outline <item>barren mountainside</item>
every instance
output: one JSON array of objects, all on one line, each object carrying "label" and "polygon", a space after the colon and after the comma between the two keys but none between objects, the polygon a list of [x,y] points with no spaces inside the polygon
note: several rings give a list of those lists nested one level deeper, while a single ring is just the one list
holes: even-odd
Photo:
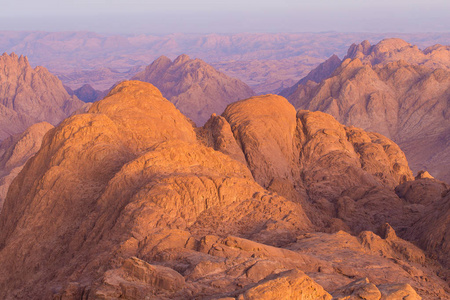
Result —
[{"label": "barren mountainside", "polygon": [[45,121],[55,125],[82,106],[83,102],[74,97],[69,96],[59,79],[55,76],[49,73],[47,69],[40,67],[32,68],[29,63],[26,57],[22,56],[19,57],[13,53],[9,55],[5,53],[0,57],[0,141],[11,135],[23,132],[32,124]]},{"label": "barren mountainside", "polygon": [[31,126],[22,133],[8,137],[0,143],[0,211],[1,211],[8,189],[11,183],[23,167],[28,159],[34,155],[40,148],[43,136],[54,126],[46,122],[40,122],[42,123],[37,123]]},{"label": "barren mountainside", "polygon": [[349,55],[329,77],[319,83],[309,82],[299,83],[288,97],[289,101],[297,108],[322,111],[330,114],[344,124],[357,126],[366,130],[380,133],[394,140],[405,152],[412,169],[416,171],[423,169],[428,170],[434,177],[450,182],[450,175],[448,165],[450,161],[450,107],[450,79],[449,64],[450,50],[443,46],[434,46],[422,51],[401,40],[389,39],[372,46],[366,41],[359,45],[353,45],[349,50]]},{"label": "barren mountainside", "polygon": [[[447,299],[449,292],[445,270],[449,267],[446,257],[448,224],[428,222],[431,212],[428,208],[448,200],[449,186],[432,179],[414,179],[403,152],[396,144],[384,136],[341,124],[328,114],[295,109],[284,97],[272,95],[254,97],[228,105],[222,115],[213,115],[203,127],[196,127],[150,83],[129,81],[117,85],[106,98],[94,103],[87,113],[72,116],[45,135],[41,149],[26,164],[11,186],[0,217],[0,298],[81,299],[141,299],[148,297],[167,299],[344,299],[352,298],[381,299]],[[425,224],[419,233],[412,229],[421,222]],[[448,210],[439,212],[441,218],[448,218]],[[403,238],[419,243],[419,248]],[[437,233],[431,236],[426,235],[427,230]]]},{"label": "barren mountainside", "polygon": [[173,61],[166,57],[162,56],[156,60],[143,71],[134,76],[132,80],[138,80],[148,82],[154,84],[168,100],[175,104],[178,109],[197,124],[202,125],[208,120],[212,113],[222,113],[227,105],[238,100],[247,98],[255,94],[246,84],[237,79],[231,78],[216,70],[212,67],[199,59],[191,59],[186,55],[181,55]]}]

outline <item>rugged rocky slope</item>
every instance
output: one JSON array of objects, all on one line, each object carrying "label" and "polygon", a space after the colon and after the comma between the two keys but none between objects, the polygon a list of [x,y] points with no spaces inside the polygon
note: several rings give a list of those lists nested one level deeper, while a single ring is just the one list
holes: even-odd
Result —
[{"label": "rugged rocky slope", "polygon": [[[141,299],[147,297],[178,299],[200,298],[219,299],[324,299],[364,296],[368,299],[392,299],[400,295],[412,299],[444,299],[449,296],[448,285],[437,276],[447,261],[428,259],[424,251],[399,237],[416,222],[428,218],[428,213],[413,201],[398,196],[392,189],[400,183],[416,186],[404,156],[399,147],[383,136],[340,124],[332,117],[321,112],[296,111],[284,98],[277,96],[255,97],[229,105],[222,116],[213,115],[203,128],[196,128],[151,84],[130,80],[115,87],[106,98],[93,104],[87,113],[71,116],[47,134],[38,153],[29,160],[11,186],[0,218],[0,297],[4,299],[24,298],[83,299]],[[427,252],[444,254],[437,246]],[[437,205],[441,198],[428,200]],[[413,234],[411,240],[422,238]]]},{"label": "rugged rocky slope", "polygon": [[348,56],[329,78],[317,84],[311,81],[298,85],[296,89],[287,99],[298,108],[323,111],[332,115],[339,121],[345,124],[357,126],[369,131],[378,132],[394,140],[405,152],[413,170],[427,169],[434,177],[450,182],[450,171],[447,166],[450,162],[449,138],[450,130],[450,75],[449,66],[450,49],[443,46],[434,46],[422,51],[399,39],[389,39],[372,46],[366,41],[357,46],[353,45],[348,52]]},{"label": "rugged rocky slope", "polygon": [[10,55],[4,53],[0,58],[0,141],[11,135],[23,132],[32,124],[45,121],[55,125],[74,111],[82,106],[83,102],[73,97],[69,96],[59,79],[48,72],[45,68],[41,67],[32,68],[29,64],[27,58],[23,56],[18,57],[14,52]]},{"label": "rugged rocky slope", "polygon": [[134,76],[132,80],[138,80],[148,82],[154,84],[162,93],[169,100],[183,113],[199,125],[203,125],[208,120],[212,113],[222,113],[226,106],[232,102],[252,96],[255,93],[246,84],[238,80],[225,75],[199,59],[191,59],[186,55],[181,55],[172,62],[169,58],[162,56],[156,60],[143,71]]},{"label": "rugged rocky slope", "polygon": [[22,133],[10,137],[1,142],[0,147],[0,212],[9,187],[11,183],[23,167],[28,159],[36,153],[40,148],[43,136],[54,126],[46,122],[40,122],[42,123],[37,123],[31,126]]}]

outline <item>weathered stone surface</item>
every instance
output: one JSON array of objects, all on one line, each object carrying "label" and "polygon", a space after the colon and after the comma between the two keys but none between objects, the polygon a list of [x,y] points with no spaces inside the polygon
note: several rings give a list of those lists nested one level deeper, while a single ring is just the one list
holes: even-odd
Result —
[{"label": "weathered stone surface", "polygon": [[300,271],[296,270],[290,270],[267,279],[259,283],[254,287],[237,297],[238,300],[255,299],[293,299],[297,300],[306,299],[331,299],[331,295],[326,292],[323,288],[308,277],[307,275]]},{"label": "weathered stone surface", "polygon": [[170,295],[179,291],[185,286],[185,282],[184,277],[175,271],[166,267],[155,265],[151,265],[135,257],[132,257],[125,260],[120,268],[105,272],[104,276],[100,285],[90,290],[91,297],[97,299],[144,299],[150,297],[157,298],[166,297],[170,297]]},{"label": "weathered stone surface", "polygon": [[422,298],[416,292],[409,284],[388,284],[384,285],[379,285],[378,288],[380,291],[382,296],[381,297],[382,300],[393,300],[397,299],[412,300],[421,300]]},{"label": "weathered stone surface", "polygon": [[[330,299],[330,294],[358,278],[368,278],[373,285],[392,284],[408,284],[427,300],[448,297],[447,284],[438,277],[443,260],[425,259],[423,252],[401,238],[413,223],[428,215],[425,211],[414,211],[413,195],[401,198],[394,192],[394,186],[413,177],[402,153],[392,142],[380,136],[342,125],[329,115],[295,110],[284,98],[277,96],[256,97],[230,105],[221,117],[213,116],[205,128],[197,128],[150,84],[137,81],[120,83],[106,98],[93,104],[87,113],[72,116],[46,134],[40,150],[29,161],[11,185],[0,218],[0,298],[80,299],[113,298],[138,299],[147,296],[164,299],[263,297]],[[443,255],[443,248],[435,247],[436,254]]]},{"label": "weathered stone surface", "polygon": [[375,285],[369,282],[368,278],[364,278],[352,282],[349,284],[339,289],[333,293],[333,299],[340,300],[355,300],[359,299],[372,300],[380,300],[381,297],[381,293]]}]

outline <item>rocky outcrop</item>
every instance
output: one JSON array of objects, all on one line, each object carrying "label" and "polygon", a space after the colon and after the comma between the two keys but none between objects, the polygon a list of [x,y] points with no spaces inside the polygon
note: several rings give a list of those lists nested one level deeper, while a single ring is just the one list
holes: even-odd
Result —
[{"label": "rocky outcrop", "polygon": [[447,184],[431,179],[420,179],[410,184],[406,183],[396,188],[396,192],[403,198],[409,202],[415,204],[416,209],[421,212],[417,221],[407,228],[405,228],[406,233],[405,237],[416,242],[417,244],[430,253],[430,256],[440,261],[444,268],[440,271],[442,276],[448,280],[450,277],[450,260],[448,256],[450,249],[450,188]]},{"label": "rocky outcrop", "polygon": [[328,299],[340,288],[359,278],[367,278],[376,286],[391,284],[409,285],[425,298],[436,299],[448,297],[445,283],[437,275],[438,260],[426,261],[424,252],[403,239],[393,231],[401,226],[409,226],[416,216],[408,211],[409,201],[394,194],[393,187],[413,177],[402,153],[396,145],[384,137],[341,125],[332,117],[321,112],[296,111],[284,98],[272,95],[252,98],[229,105],[222,116],[213,115],[204,128],[196,128],[151,84],[135,81],[118,84],[106,98],[93,104],[87,113],[72,116],[47,133],[37,154],[31,158],[11,185],[0,218],[0,298],[80,299],[114,298],[139,299],[144,295],[160,299],[219,298],[249,299],[267,297],[309,299]]},{"label": "rocky outcrop", "polygon": [[273,278],[269,278],[237,297],[238,300],[263,299],[293,299],[297,300],[310,299],[319,299],[330,300],[332,297],[319,285],[312,280],[302,272],[297,270],[293,270],[278,274]]},{"label": "rocky outcrop", "polygon": [[[204,128],[209,130],[210,143],[215,149],[234,157],[239,157],[234,141],[223,143],[225,136],[230,136],[230,128],[256,181],[264,187],[288,198],[300,202],[309,213],[309,218],[319,226],[325,226],[336,214],[346,221],[357,233],[363,230],[375,230],[380,220],[375,221],[379,215],[392,216],[384,222],[401,222],[399,217],[402,213],[402,203],[391,189],[397,185],[413,178],[404,155],[397,145],[379,134],[368,133],[354,127],[346,127],[340,124],[331,116],[320,112],[296,111],[283,97],[272,95],[251,98],[230,105],[221,117],[214,115]],[[208,124],[215,122],[226,122],[230,125],[212,128]],[[323,219],[324,213],[315,209],[327,207],[328,216]],[[311,201],[318,202],[311,206]]]},{"label": "rocky outcrop", "polygon": [[231,78],[213,68],[200,59],[191,59],[186,55],[180,55],[173,61],[163,55],[156,60],[143,71],[135,75],[132,79],[148,82],[154,84],[168,100],[175,104],[178,109],[198,125],[202,125],[208,120],[212,113],[222,113],[226,106],[231,103],[238,100],[248,98],[254,94],[249,86],[237,79]]},{"label": "rocky outcrop", "polygon": [[33,124],[44,121],[54,125],[58,124],[62,120],[84,104],[75,97],[71,97],[66,91],[58,78],[48,72],[46,68],[40,67],[32,68],[28,62],[27,58],[23,56],[18,57],[14,52],[10,55],[4,53],[0,58],[0,141],[8,137],[8,136],[20,133],[24,131]]},{"label": "rocky outcrop", "polygon": [[120,268],[112,270],[106,272],[100,286],[95,287],[90,292],[93,298],[100,299],[116,299],[120,298],[129,299],[143,299],[151,295],[164,298],[165,294],[170,295],[183,289],[185,285],[185,280],[182,275],[170,268],[156,265],[151,265],[135,257],[132,257],[125,260]]},{"label": "rocky outcrop", "polygon": [[422,298],[412,288],[409,284],[400,284],[384,285],[376,286],[370,282],[367,278],[363,278],[355,281],[345,286],[334,292],[333,299],[340,300],[355,300],[359,299],[376,300],[387,300],[402,299],[421,300]]},{"label": "rocky outcrop", "polygon": [[351,47],[347,57],[331,76],[320,83],[309,82],[298,86],[296,90],[287,97],[296,108],[327,112],[334,116],[340,123],[360,127],[365,130],[380,133],[396,142],[406,154],[411,167],[415,172],[426,170],[437,179],[450,181],[450,174],[447,165],[450,158],[448,136],[450,132],[449,122],[450,77],[448,56],[450,58],[448,47],[438,46],[423,52],[416,47],[397,39],[389,39],[372,46],[366,42]]}]

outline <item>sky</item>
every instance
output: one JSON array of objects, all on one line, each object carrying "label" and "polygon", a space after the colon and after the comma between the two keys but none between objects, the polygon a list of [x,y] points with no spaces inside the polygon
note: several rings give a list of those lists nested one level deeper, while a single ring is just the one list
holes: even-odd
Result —
[{"label": "sky", "polygon": [[444,0],[278,0],[274,1],[260,0],[192,0],[188,1],[174,0],[154,1],[134,0],[0,0],[0,30],[22,30],[67,31],[85,30],[106,33],[150,34],[189,33],[283,32],[319,32],[330,31],[353,32],[450,32],[450,0]]}]

